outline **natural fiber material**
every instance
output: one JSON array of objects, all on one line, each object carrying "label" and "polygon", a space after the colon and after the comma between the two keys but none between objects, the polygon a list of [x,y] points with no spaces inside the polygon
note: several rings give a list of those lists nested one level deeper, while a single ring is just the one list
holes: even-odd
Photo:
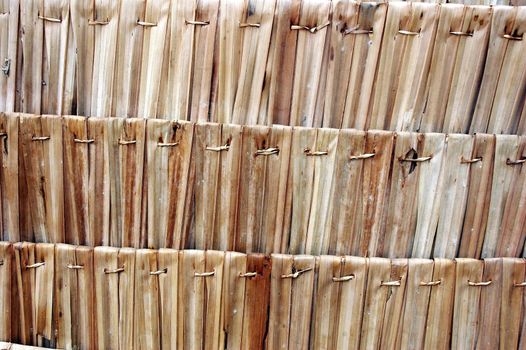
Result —
[{"label": "natural fiber material", "polygon": [[[400,131],[522,134],[526,132],[526,110],[522,92],[526,83],[526,64],[521,55],[524,51],[523,28],[526,22],[525,9],[517,6],[493,6],[495,1],[480,1],[469,5],[401,2],[362,3],[349,0],[239,0],[212,1],[139,0],[67,0],[50,2],[6,0],[0,9],[1,62],[0,111],[72,115],[134,117],[260,125],[278,124],[295,126],[370,129],[378,128]],[[511,0],[510,5],[517,5],[524,0]]]},{"label": "natural fiber material", "polygon": [[[247,254],[231,252],[161,249],[157,250],[22,243],[0,243],[0,301],[0,336],[2,340],[61,348],[78,347],[125,346],[129,349],[148,349],[193,348],[196,344],[217,349],[237,348],[244,349],[279,348],[283,345],[303,349],[307,343],[316,348],[346,349],[350,347],[365,349],[375,346],[383,348],[420,348],[483,347],[516,349],[524,335],[523,321],[526,272],[525,259],[497,258],[483,260],[465,259],[391,259],[342,256],[275,255]],[[40,267],[27,270],[25,265],[43,262]],[[77,264],[83,269],[69,269]]]},{"label": "natural fiber material", "polygon": [[[524,254],[524,167],[526,139],[522,136],[478,134],[474,135],[326,129],[227,125],[160,120],[39,116],[5,114],[0,116],[4,165],[0,170],[1,195],[6,204],[2,209],[2,237],[15,242],[20,236],[30,241],[143,248],[196,248],[268,253],[349,254],[360,256],[405,257],[518,257]],[[34,135],[45,135],[46,140],[33,141]]]}]

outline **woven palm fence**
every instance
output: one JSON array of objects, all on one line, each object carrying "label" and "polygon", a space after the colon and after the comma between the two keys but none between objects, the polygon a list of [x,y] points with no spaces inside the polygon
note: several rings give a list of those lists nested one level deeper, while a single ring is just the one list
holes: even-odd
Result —
[{"label": "woven palm fence", "polygon": [[476,135],[349,130],[229,125],[139,119],[64,117],[5,114],[0,116],[2,200],[2,235],[5,240],[116,246],[120,247],[233,250],[243,252],[306,254],[335,254],[367,256],[431,258],[524,256],[526,212],[526,187],[525,182],[526,136],[480,134]]},{"label": "woven palm fence", "polygon": [[0,350],[39,347],[66,349],[299,349],[526,349],[526,9],[521,0],[486,1],[458,4],[423,2],[359,2],[339,0],[0,0]]},{"label": "woven palm fence", "polygon": [[68,348],[133,349],[259,349],[265,346],[270,349],[367,349],[376,348],[429,349],[466,348],[509,349],[526,346],[526,321],[523,317],[526,263],[524,259],[500,258],[482,260],[468,259],[398,259],[295,255],[266,255],[212,251],[159,249],[153,250],[103,247],[91,248],[79,246],[25,243],[9,244],[0,244],[0,306],[0,337],[10,337],[15,341]]},{"label": "woven palm fence", "polygon": [[526,84],[526,40],[522,40],[526,25],[526,9],[522,7],[398,2],[384,3],[360,3],[344,0],[286,0],[228,1],[116,0],[79,1],[5,0],[0,7],[1,57],[3,64],[0,79],[0,104],[2,110],[42,114],[97,116],[141,117],[243,124],[278,124],[299,126],[439,132],[526,133],[524,99]]}]

